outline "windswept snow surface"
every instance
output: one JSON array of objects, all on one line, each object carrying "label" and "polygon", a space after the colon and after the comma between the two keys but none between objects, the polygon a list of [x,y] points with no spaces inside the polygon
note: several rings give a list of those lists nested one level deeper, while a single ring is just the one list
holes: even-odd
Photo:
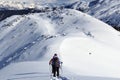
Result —
[{"label": "windswept snow surface", "polygon": [[[120,63],[119,65],[120,60],[119,55],[120,57],[120,49],[119,51],[120,45],[120,33],[115,30],[111,27],[104,23],[88,15],[75,10],[67,9],[58,9],[53,11],[42,13],[32,14],[20,16],[15,16],[8,18],[0,23],[0,57],[0,69],[1,67],[0,75],[0,79],[3,80],[39,80],[37,79],[44,80],[49,80],[49,67],[48,63],[50,59],[55,52],[59,53],[59,55],[64,64],[63,65],[64,76],[71,80],[81,80],[79,79],[86,80],[116,80],[120,79],[120,70],[119,72]],[[25,61],[32,61],[30,62],[23,62]]]},{"label": "windswept snow surface", "polygon": [[120,10],[119,12],[120,8],[120,0],[95,0],[89,4],[91,5],[90,8],[90,9],[88,13],[94,16],[99,19],[100,19],[105,22],[108,23],[108,24],[113,26],[114,27],[120,27],[120,21],[119,23],[120,19]]},{"label": "windswept snow surface", "polygon": [[[11,64],[2,70],[1,71],[0,76],[1,74],[0,79],[3,80],[51,80],[51,76],[50,76],[51,74],[50,69],[51,71],[51,67],[49,66],[47,61],[33,61],[29,62],[23,62]],[[75,74],[77,73],[70,72],[70,71],[65,68],[67,67],[62,67],[63,71],[60,70],[61,74],[59,75],[62,75],[62,80],[120,80],[116,78],[97,77],[93,76],[94,77],[90,76],[85,76]],[[61,80],[60,78],[59,80]]]},{"label": "windswept snow surface", "polygon": [[82,11],[89,14],[90,15],[94,16],[95,18],[99,19],[108,24],[114,27],[119,30],[120,30],[119,28],[120,26],[120,0],[78,0],[80,1],[76,1],[75,3],[67,5],[68,8],[76,9],[80,11]]}]

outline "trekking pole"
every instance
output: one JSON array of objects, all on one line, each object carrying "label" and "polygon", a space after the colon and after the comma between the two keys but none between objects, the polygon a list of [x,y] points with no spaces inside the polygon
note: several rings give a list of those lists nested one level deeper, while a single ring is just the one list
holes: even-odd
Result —
[{"label": "trekking pole", "polygon": [[52,79],[52,72],[51,65],[49,65],[49,69],[50,75],[50,79]]},{"label": "trekking pole", "polygon": [[62,66],[63,62],[61,62],[61,68],[60,66],[61,71],[61,75],[63,75],[63,71]]}]

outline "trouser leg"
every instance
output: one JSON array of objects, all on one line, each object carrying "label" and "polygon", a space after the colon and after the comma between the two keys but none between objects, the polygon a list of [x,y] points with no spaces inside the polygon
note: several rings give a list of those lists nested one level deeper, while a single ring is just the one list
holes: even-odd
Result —
[{"label": "trouser leg", "polygon": [[52,75],[54,72],[53,66],[52,65]]},{"label": "trouser leg", "polygon": [[54,66],[52,66],[52,72],[54,77],[56,77],[56,67]]},{"label": "trouser leg", "polygon": [[57,74],[58,78],[59,76],[59,67],[56,68]]}]

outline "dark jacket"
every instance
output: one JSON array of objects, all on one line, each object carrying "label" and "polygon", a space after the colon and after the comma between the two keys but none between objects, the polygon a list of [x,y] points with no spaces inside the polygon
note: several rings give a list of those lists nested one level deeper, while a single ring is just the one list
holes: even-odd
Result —
[{"label": "dark jacket", "polygon": [[58,57],[54,57],[50,60],[49,64],[51,64],[51,65],[56,67],[60,67],[60,61]]}]

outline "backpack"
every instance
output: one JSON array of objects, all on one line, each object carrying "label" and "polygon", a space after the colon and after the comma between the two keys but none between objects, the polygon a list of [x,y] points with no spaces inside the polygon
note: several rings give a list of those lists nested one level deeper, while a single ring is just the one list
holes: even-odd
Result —
[{"label": "backpack", "polygon": [[60,67],[60,62],[58,57],[53,57],[52,61],[52,65],[56,67]]}]

